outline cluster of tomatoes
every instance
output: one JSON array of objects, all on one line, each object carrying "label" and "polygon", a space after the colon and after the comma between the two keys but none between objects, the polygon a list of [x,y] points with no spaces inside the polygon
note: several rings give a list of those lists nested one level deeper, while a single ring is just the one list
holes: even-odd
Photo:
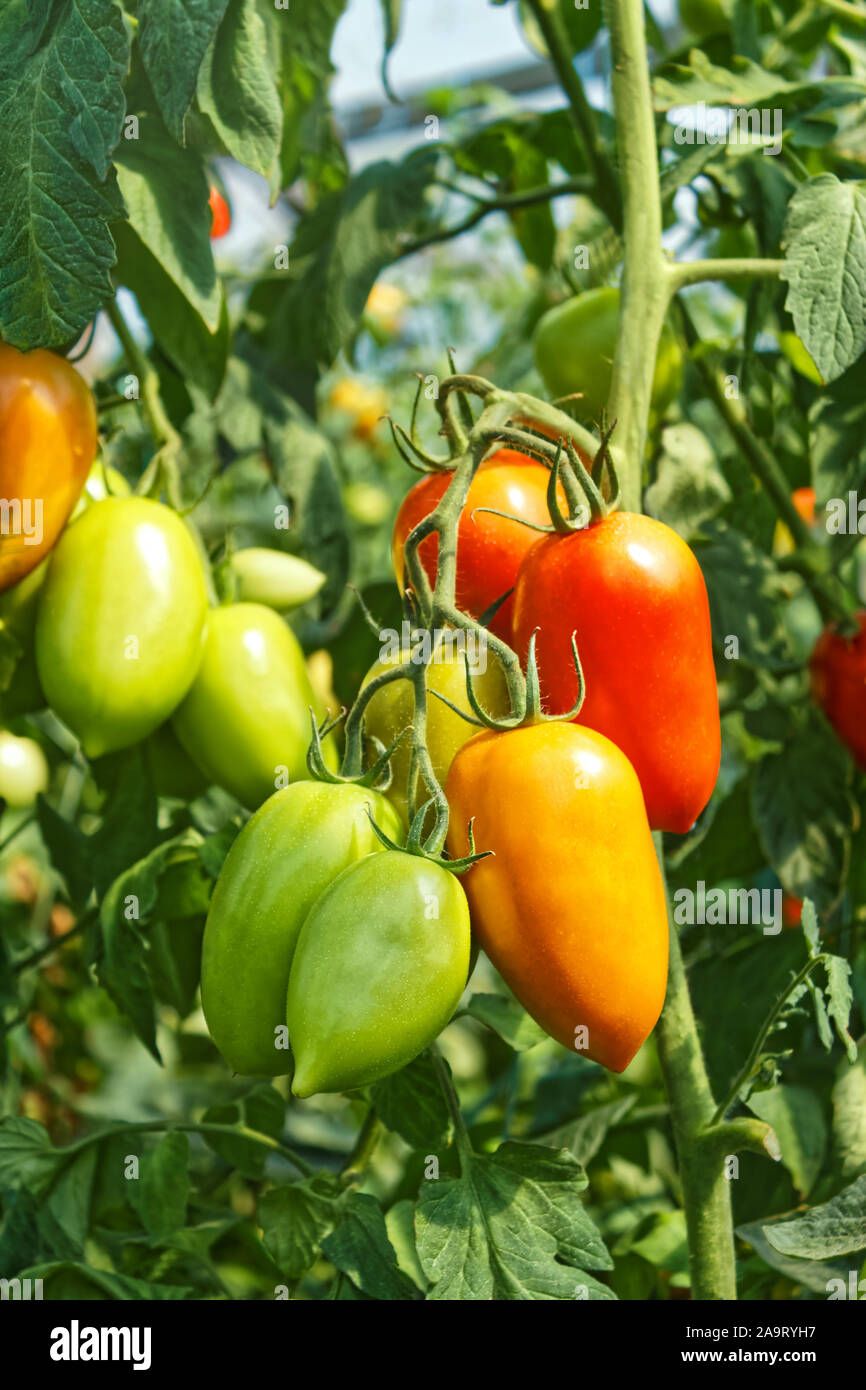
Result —
[{"label": "cluster of tomatoes", "polygon": [[[233,844],[214,894],[204,939],[201,998],[212,1037],[235,1072],[257,1076],[290,1073],[298,1096],[366,1085],[401,1067],[433,1040],[452,1015],[469,977],[472,930],[517,997],[553,1038],[619,1072],[627,1065],[656,1023],[667,984],[666,902],[651,831],[687,831],[712,795],[720,761],[720,728],[707,596],[698,563],[678,534],[649,517],[613,510],[581,529],[537,535],[548,520],[548,468],[529,457],[502,449],[482,464],[471,485],[458,530],[457,605],[477,619],[499,604],[489,627],[526,661],[533,646],[543,707],[517,728],[473,730],[464,648],[436,655],[425,674],[429,691],[425,744],[451,810],[445,861],[405,847],[409,813],[410,741],[396,745],[386,791],[339,779],[333,733],[322,737],[317,780],[307,770],[310,710],[318,707],[301,647],[281,614],[313,596],[324,577],[302,561],[274,551],[243,550],[231,558],[232,593],[216,605],[195,534],[169,506],[131,493],[120,474],[96,464],[97,426],[93,397],[73,368],[54,354],[0,347],[0,490],[8,503],[0,545],[0,634],[15,657],[0,703],[6,721],[50,706],[92,759],[138,746],[159,794],[190,799],[216,784],[254,813]],[[857,637],[825,633],[812,660],[816,694],[856,753],[862,729],[866,620]],[[371,746],[390,748],[413,719],[413,683],[400,680],[377,687],[364,713]],[[402,503],[394,530],[394,570],[403,585],[406,539],[439,502],[453,475],[442,471],[419,481]],[[472,677],[475,699],[495,721],[511,711],[503,669],[490,651]],[[418,550],[432,582],[438,565],[435,533]],[[586,698],[572,719],[579,681],[571,644],[577,634]],[[472,860],[471,820],[477,847],[490,853],[456,877],[456,860]],[[411,655],[405,652],[374,664],[367,682]],[[48,784],[42,754],[32,794]],[[13,763],[23,741],[7,734]]]}]

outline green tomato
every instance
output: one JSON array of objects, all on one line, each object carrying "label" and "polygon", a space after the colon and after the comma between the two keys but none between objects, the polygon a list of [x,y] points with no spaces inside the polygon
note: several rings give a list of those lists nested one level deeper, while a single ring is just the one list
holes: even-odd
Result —
[{"label": "green tomato", "polygon": [[822,386],[826,384],[817,366],[802,341],[796,333],[790,332],[780,332],[779,337],[780,348],[783,354],[798,373],[818,386]]},{"label": "green tomato", "polygon": [[[281,786],[307,776],[306,755],[311,736],[311,708],[317,706],[301,648],[293,632],[271,608],[256,604],[238,604],[213,610],[209,618],[203,659],[195,681],[173,719],[173,727],[186,751],[211,782],[224,788],[248,808],[256,808]],[[328,753],[333,759],[333,742],[328,739]]]},{"label": "green tomato", "polygon": [[231,1069],[242,1075],[280,1075],[290,1071],[289,1053],[284,1047],[286,999],[291,960],[303,921],[320,894],[352,863],[383,848],[373,829],[369,815],[391,839],[401,834],[395,810],[376,792],[351,784],[332,784],[297,782],[271,796],[246,825],[230,850],[216,886],[205,929],[202,962],[202,1005],[212,1037]]},{"label": "green tomato", "polygon": [[[540,320],[535,330],[534,349],[536,364],[550,394],[556,399],[580,392],[581,398],[571,403],[576,416],[595,423],[608,404],[619,325],[620,291],[615,288],[601,288],[587,291],[549,310]],[[652,388],[651,406],[659,417],[677,396],[682,384],[682,353],[677,339],[669,325],[665,324],[660,339]]]},{"label": "green tomato", "polygon": [[46,703],[39,679],[35,651],[35,630],[39,596],[49,568],[47,559],[14,586],[0,594],[0,648],[5,637],[9,639],[15,664],[9,684],[5,690],[0,690],[0,711],[6,720],[43,709]]},{"label": "green tomato", "polygon": [[231,556],[230,569],[237,582],[236,598],[242,602],[260,603],[279,611],[284,611],[300,606],[314,597],[325,583],[326,575],[301,558],[274,550],[253,547],[235,553]]},{"label": "green tomato", "polygon": [[97,460],[93,465],[87,478],[81,495],[72,514],[71,520],[75,519],[95,503],[111,497],[129,497],[131,490],[126,480],[119,471]]},{"label": "green tomato", "polygon": [[[439,660],[434,659],[428,667],[427,743],[436,778],[443,786],[457,751],[479,730],[436,697],[438,693],[474,719],[466,689],[466,656],[459,652]],[[372,698],[365,712],[366,733],[389,748],[400,732],[411,726],[414,710],[414,690],[409,680],[396,680],[383,686]],[[501,666],[488,651],[486,670],[473,677],[473,688],[483,708],[496,717],[509,713],[507,686]],[[408,823],[408,781],[411,757],[411,744],[408,735],[400,743],[391,758],[392,781],[385,793],[398,810],[404,822]],[[364,678],[363,686],[393,665],[407,665],[408,658],[404,655],[375,663]]]},{"label": "green tomato", "polygon": [[680,17],[686,28],[694,35],[702,38],[722,32],[729,27],[730,21],[720,0],[679,0]]},{"label": "green tomato", "polygon": [[18,737],[7,731],[0,731],[0,797],[10,808],[26,809],[31,807],[40,793],[44,793],[48,787],[49,773],[48,765],[41,747],[34,740],[24,737]]},{"label": "green tomato", "polygon": [[194,542],[180,518],[167,506],[142,498],[114,498],[94,503],[64,533],[52,555],[39,602],[36,632],[36,655],[40,678],[49,704],[79,737],[87,757],[93,758],[139,743],[164,722],[188,692],[201,660],[207,600],[203,570]]},{"label": "green tomato", "polygon": [[401,851],[366,857],[342,873],[319,897],[302,926],[291,965],[287,1002],[287,1021],[295,1063],[292,1090],[299,1097],[363,1087],[397,1071],[427,1047],[451,1019],[467,982],[470,958],[470,917],[465,893],[454,875],[440,865]]}]

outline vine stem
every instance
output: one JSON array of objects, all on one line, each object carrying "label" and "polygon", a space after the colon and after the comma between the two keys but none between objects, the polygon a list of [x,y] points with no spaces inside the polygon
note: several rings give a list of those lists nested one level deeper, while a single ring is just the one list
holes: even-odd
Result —
[{"label": "vine stem", "polygon": [[451,1076],[438,1044],[433,1043],[429,1050],[454,1128],[457,1148],[462,1175],[466,1176],[473,1156],[472,1146]]},{"label": "vine stem", "polygon": [[669,266],[662,249],[662,215],[653,103],[651,92],[642,0],[604,0],[611,41],[613,98],[624,205],[623,227],[625,255],[618,342],[614,362],[608,415],[618,421],[617,442],[623,456],[619,469],[624,508],[641,511],[641,474],[646,444],[653,377],[659,341],[669,300]]},{"label": "vine stem", "polygon": [[242,1126],[236,1126],[207,1122],[144,1121],[118,1124],[107,1126],[65,1147],[61,1152],[71,1155],[111,1137],[125,1134],[175,1132],[198,1134],[213,1134],[235,1139],[242,1138],[267,1148],[288,1161],[305,1176],[314,1176],[318,1170],[303,1159],[291,1149],[269,1136]]},{"label": "vine stem", "polygon": [[668,266],[667,272],[670,288],[675,291],[687,286],[709,281],[721,281],[740,278],[772,278],[780,276],[785,264],[783,260],[759,258],[734,258],[730,259],[712,259],[678,262]]},{"label": "vine stem", "polygon": [[[624,238],[625,258],[618,343],[614,364],[609,416],[617,419],[621,452],[620,479],[624,507],[641,511],[642,472],[657,350],[671,291],[670,268],[661,247],[662,217],[655,129],[642,0],[604,0],[611,41],[613,102],[624,199]],[[721,1152],[711,1151],[706,1133],[716,1108],[699,1040],[678,935],[668,901],[670,960],[667,993],[656,1036],[677,1153],[688,1238],[692,1295],[693,1299],[736,1300],[736,1285],[731,1195]],[[662,838],[658,831],[653,838],[667,898]]]},{"label": "vine stem", "polygon": [[177,458],[181,443],[180,436],[169,419],[162,402],[157,373],[131,332],[115,299],[106,304],[106,313],[123,348],[126,358],[139,380],[142,405],[150,432],[156,444],[160,470],[171,505],[177,510],[182,509]]}]

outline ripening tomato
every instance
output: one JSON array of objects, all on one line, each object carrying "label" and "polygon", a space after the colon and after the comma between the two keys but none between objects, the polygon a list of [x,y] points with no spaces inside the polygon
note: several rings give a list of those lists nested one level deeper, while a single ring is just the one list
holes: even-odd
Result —
[{"label": "ripening tomato", "polygon": [[464,878],[475,934],[493,964],[527,1011],[556,1040],[619,1073],[627,1066],[656,1023],[664,1001],[667,975],[668,933],[665,893],[638,780],[625,755],[601,734],[572,724],[538,723],[503,733],[487,731],[472,738],[455,757],[445,788],[452,813],[447,846],[455,859],[469,853],[468,824],[473,817],[476,847],[494,853],[473,865]]},{"label": "ripening tomato", "polygon": [[55,544],[74,507],[94,459],[97,445],[97,420],[95,404],[89,388],[72,365],[52,352],[39,349],[26,353],[0,343],[0,495],[5,509],[0,521],[0,590],[6,589],[32,571]]},{"label": "ripening tomato", "polygon": [[223,195],[215,185],[210,186],[208,203],[212,214],[212,222],[210,234],[211,240],[220,239],[229,232],[231,225],[231,212]]},{"label": "ripening tomato", "polygon": [[784,892],[782,898],[782,924],[784,928],[800,928],[801,920],[803,905],[803,900],[791,894]]},{"label": "ripening tomato", "polygon": [[[457,608],[479,619],[497,600],[512,589],[522,560],[539,535],[529,526],[475,509],[490,508],[538,525],[550,525],[550,516],[546,499],[550,473],[544,465],[513,450],[503,449],[481,465],[472,483],[459,525],[456,596]],[[454,476],[451,471],[431,473],[410,489],[398,512],[393,535],[393,560],[399,586],[404,587],[404,548],[407,537],[417,524],[434,510]],[[438,538],[434,533],[423,541],[418,552],[431,583],[435,583],[438,557]],[[508,598],[490,622],[490,630],[510,643],[513,599]],[[565,497],[560,491],[560,504],[565,508]]]},{"label": "ripening tomato", "polygon": [[[798,514],[809,527],[814,527],[816,514],[816,492],[812,486],[805,486],[794,490],[791,495],[791,499]],[[781,519],[776,524],[773,540],[773,554],[779,556],[792,553],[797,547],[789,528]]]},{"label": "ripening tomato", "polygon": [[[456,752],[475,733],[475,727],[436,696],[442,696],[470,717],[474,718],[467,694],[466,677],[467,651],[437,648],[427,670],[427,716],[426,741],[437,780],[443,784]],[[411,725],[414,713],[414,688],[408,680],[397,680],[384,685],[370,700],[364,715],[366,733],[388,749],[400,733]],[[473,689],[483,709],[496,718],[509,713],[507,686],[502,668],[488,651],[468,649],[470,669],[473,673]],[[385,793],[404,820],[408,821],[408,783],[411,759],[411,742],[405,736],[390,759],[392,779]],[[364,685],[397,663],[407,664],[409,656],[405,653],[375,663],[364,679]]]},{"label": "ripening tomato", "polygon": [[188,529],[173,510],[155,501],[137,498],[110,498],[93,504],[66,530],[51,557],[38,602],[36,630],[36,658],[41,683],[50,706],[79,737],[87,757],[93,758],[137,744],[163,724],[188,691],[202,657],[202,638],[207,612],[207,595],[201,561]]},{"label": "ripening tomato", "polygon": [[618,511],[581,531],[541,538],[522,564],[515,590],[515,648],[524,659],[534,630],[542,696],[549,713],[565,714],[576,701],[577,683],[570,642],[575,632],[586,681],[586,698],[577,722],[606,735],[626,754],[640,777],[651,827],[685,833],[708,802],[718,775],[721,741],[717,688],[712,652],[709,607],[704,579],[695,556],[676,532],[652,518]]},{"label": "ripening tomato", "polygon": [[853,637],[844,637],[831,626],[823,632],[815,646],[810,663],[812,693],[842,742],[846,745],[860,767],[866,769],[866,611],[860,611],[854,616],[859,629]]}]

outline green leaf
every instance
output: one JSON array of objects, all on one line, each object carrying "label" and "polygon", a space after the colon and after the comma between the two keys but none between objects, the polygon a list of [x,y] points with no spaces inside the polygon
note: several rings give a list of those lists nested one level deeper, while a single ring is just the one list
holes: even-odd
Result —
[{"label": "green leaf", "polygon": [[89,838],[74,825],[62,818],[41,794],[37,802],[37,813],[40,832],[54,869],[64,878],[71,902],[82,906],[89,896],[92,888],[91,844]]},{"label": "green leaf", "polygon": [[[602,23],[602,6],[592,1],[577,7],[573,0],[555,0],[554,5],[546,4],[544,8],[556,10],[562,35],[572,56],[584,50],[592,43]],[[548,57],[548,49],[542,32],[526,0],[520,0],[519,15],[527,39],[539,54]]]},{"label": "green leaf", "polygon": [[29,28],[25,0],[8,0],[0,10],[0,168],[4,170],[0,196],[0,336],[19,348],[64,346],[75,339],[112,293],[109,273],[115,257],[108,224],[122,214],[120,201],[109,156],[120,138],[125,105],[122,83],[128,66],[129,37],[119,5],[103,0],[72,0],[55,10],[55,21],[35,48],[37,31]]},{"label": "green leaf", "polygon": [[124,141],[116,155],[118,181],[131,227],[185,299],[196,310],[211,333],[218,331],[222,309],[222,292],[216,276],[210,240],[210,212],[208,206],[208,181],[200,154],[177,147],[155,117],[142,117],[140,139]]},{"label": "green leaf", "polygon": [[[277,1140],[281,1134],[285,1118],[285,1102],[270,1083],[262,1082],[255,1085],[242,1096],[229,1103],[212,1106],[205,1112],[202,1120],[209,1123],[242,1127]],[[205,1142],[226,1162],[250,1179],[261,1179],[269,1152],[268,1147],[245,1138],[242,1134],[226,1136],[204,1133]]]},{"label": "green leaf", "polygon": [[352,1193],[344,1205],[338,1226],[322,1243],[323,1254],[335,1267],[348,1276],[359,1289],[369,1297],[385,1301],[405,1301],[419,1298],[419,1291],[414,1282],[400,1270],[393,1247],[390,1242],[382,1209],[373,1196]]},{"label": "green leaf", "polygon": [[771,1246],[782,1254],[807,1259],[824,1259],[861,1251],[866,1247],[866,1176],[859,1178],[830,1201],[812,1208],[802,1216],[764,1227],[764,1233]]},{"label": "green leaf", "polygon": [[155,340],[182,377],[200,387],[211,401],[217,396],[225,375],[230,339],[228,312],[224,289],[220,284],[220,308],[217,329],[211,332],[201,315],[129,224],[117,225],[114,231],[118,254],[117,280],[132,292]]},{"label": "green leaf", "polygon": [[24,1186],[36,1197],[44,1195],[69,1157],[53,1146],[47,1130],[36,1121],[23,1117],[8,1117],[0,1121],[0,1190]]},{"label": "green leaf", "polygon": [[[716,522],[709,522],[703,528],[707,539],[696,544],[695,549],[707,586],[711,613],[714,648],[725,656],[727,639],[734,637],[738,640],[738,659],[749,665],[774,669],[791,664],[793,659],[787,636],[779,621],[778,604],[784,581],[772,561],[755,547],[742,533]],[[743,601],[744,592],[749,595],[748,606]]]},{"label": "green leaf", "polygon": [[396,100],[391,90],[388,73],[388,60],[399,36],[402,11],[402,0],[380,0],[384,29],[384,47],[381,74],[384,87],[391,101]]},{"label": "green leaf", "polygon": [[258,1220],[263,1230],[265,1246],[287,1279],[300,1279],[312,1266],[318,1257],[323,1241],[333,1229],[339,1215],[340,1186],[337,1180],[326,1175],[318,1175],[313,1178],[271,1189],[259,1198],[257,1209]]},{"label": "green leaf", "polygon": [[193,1293],[189,1288],[149,1282],[118,1273],[94,1268],[79,1262],[65,1261],[32,1266],[20,1272],[19,1278],[41,1279],[43,1283],[43,1298],[47,1300],[77,1301],[82,1300],[123,1301],[171,1301],[185,1299]]},{"label": "green leaf", "polygon": [[837,1080],[833,1089],[833,1118],[832,1125],[834,1162],[841,1178],[847,1182],[866,1174],[866,1049],[861,1045],[856,1062],[852,1065],[848,1062],[841,1063]]},{"label": "green leaf", "polygon": [[774,1224],[781,1224],[775,1217],[737,1227],[736,1234],[751,1245],[759,1256],[771,1267],[801,1286],[825,1297],[828,1291],[828,1284],[831,1279],[841,1279],[847,1284],[849,1272],[848,1266],[788,1257],[775,1250],[768,1240],[766,1234]]},{"label": "green leaf", "polygon": [[833,385],[832,391],[821,393],[810,414],[810,445],[818,513],[822,513],[831,498],[847,499],[848,491],[858,492],[866,478],[866,361],[861,360]]},{"label": "green leaf", "polygon": [[790,1173],[798,1192],[804,1196],[810,1191],[820,1171],[827,1146],[827,1130],[821,1104],[816,1095],[804,1087],[792,1085],[781,1085],[770,1090],[753,1094],[748,1101],[748,1107],[755,1115],[773,1128],[779,1141],[782,1162]]},{"label": "green leaf", "polygon": [[857,810],[851,795],[852,764],[845,750],[817,716],[775,755],[766,756],[754,770],[752,788],[752,811],[759,838],[786,891],[800,898],[811,898],[820,914],[829,911],[838,901],[844,889],[850,853],[850,846]]},{"label": "green leaf", "polygon": [[148,855],[157,842],[157,800],[145,768],[143,750],[141,746],[102,758],[94,768],[94,774],[109,791],[99,828],[89,837],[88,852],[97,892],[101,897],[114,880],[125,870]]},{"label": "green leaf", "polygon": [[184,1226],[190,1191],[188,1168],[189,1162],[189,1143],[186,1133],[169,1133],[162,1136],[157,1145],[142,1156],[139,1179],[129,1181],[129,1196],[132,1205],[139,1215],[146,1230],[157,1239],[165,1238]]},{"label": "green leaf", "polygon": [[379,1082],[372,1088],[371,1099],[378,1116],[389,1129],[397,1133],[414,1148],[432,1147],[447,1140],[450,1130],[449,1114],[432,1059],[426,1051],[406,1067]]},{"label": "green leaf", "polygon": [[459,1179],[429,1180],[422,1187],[416,1207],[416,1237],[419,1260],[433,1287],[428,1298],[466,1301],[515,1300],[613,1299],[613,1292],[586,1273],[586,1269],[611,1269],[612,1261],[580,1198],[587,1181],[582,1169],[568,1153],[528,1144],[504,1143],[494,1155],[472,1155]]},{"label": "green leaf", "polygon": [[654,1216],[649,1229],[629,1246],[631,1252],[640,1256],[655,1267],[673,1274],[689,1274],[689,1255],[684,1211],[678,1210],[673,1212],[660,1212]]},{"label": "green leaf", "polygon": [[291,264],[296,268],[271,327],[294,364],[331,365],[339,350],[356,334],[370,292],[381,271],[398,257],[405,236],[420,226],[426,207],[426,198],[440,154],[428,146],[399,163],[380,162],[366,167],[342,190],[323,199],[315,209],[301,220],[291,247]]},{"label": "green leaf", "polygon": [[637,1100],[637,1094],[632,1094],[604,1105],[597,1106],[573,1121],[544,1136],[545,1142],[556,1148],[566,1148],[575,1160],[585,1167],[598,1152],[609,1130],[619,1122],[632,1108]]},{"label": "green leaf", "polygon": [[205,57],[198,79],[197,97],[200,108],[209,117],[227,152],[244,165],[269,180],[280,150],[283,118],[280,96],[268,50],[266,25],[256,6],[256,0],[230,0],[223,22]]},{"label": "green leaf", "polygon": [[662,448],[658,461],[655,479],[645,494],[646,509],[650,515],[670,526],[688,541],[697,535],[702,524],[722,509],[731,500],[731,491],[717,464],[714,453],[705,435],[692,424],[683,423],[667,427],[662,433]]},{"label": "green leaf", "polygon": [[516,1000],[502,996],[490,994],[475,994],[470,998],[464,1012],[493,1030],[515,1051],[524,1051],[547,1039],[547,1034],[533,1020]]},{"label": "green leaf", "polygon": [[832,381],[841,376],[866,351],[866,193],[856,183],[840,181],[834,174],[826,173],[800,186],[790,202],[785,231],[785,267],[782,273],[789,285],[785,308],[792,314],[797,332],[825,380]]},{"label": "green leaf", "polygon": [[183,141],[184,118],[192,100],[201,63],[226,10],[227,0],[139,0],[140,40],[143,63],[167,127],[177,141]]}]

